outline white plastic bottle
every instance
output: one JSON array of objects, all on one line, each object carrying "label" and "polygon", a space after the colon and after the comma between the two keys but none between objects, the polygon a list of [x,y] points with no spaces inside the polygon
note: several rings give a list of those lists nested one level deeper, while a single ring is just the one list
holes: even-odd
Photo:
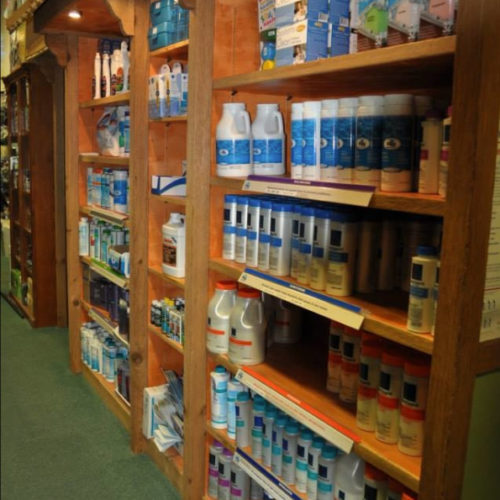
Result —
[{"label": "white plastic bottle", "polygon": [[222,452],[224,448],[222,444],[218,441],[214,441],[209,448],[209,460],[208,483],[208,495],[214,498],[218,497],[217,496],[218,486],[218,469],[219,457]]},{"label": "white plastic bottle", "polygon": [[260,206],[260,199],[257,197],[249,197],[247,216],[246,241],[247,245],[246,252],[246,262],[247,266],[256,268],[258,265],[259,241]]},{"label": "white plastic bottle", "polygon": [[292,103],[291,108],[291,149],[290,153],[291,169],[291,179],[302,179],[303,171],[303,151],[304,147],[303,140],[303,103]]},{"label": "white plastic bottle", "polygon": [[228,355],[231,362],[243,365],[251,365],[258,364],[264,361],[265,355],[265,324],[263,307],[260,297],[260,291],[248,288],[238,289],[236,303],[231,313],[230,322],[231,334],[230,334]]},{"label": "white plastic bottle", "polygon": [[182,278],[185,274],[185,227],[183,214],[172,212],[168,222],[162,226],[163,244],[163,259],[162,268],[164,273],[175,277]]},{"label": "white plastic bottle", "polygon": [[97,99],[101,98],[101,56],[99,52],[96,52],[94,63],[94,75],[92,83],[93,91],[93,99]]},{"label": "white plastic bottle", "polygon": [[217,500],[230,500],[230,490],[231,468],[232,461],[233,455],[228,449],[224,449],[223,453],[219,457],[219,470],[218,485]]},{"label": "white plastic bottle", "polygon": [[317,500],[333,500],[334,496],[334,486],[336,466],[337,449],[333,446],[327,444],[323,449],[318,461],[318,473],[317,496]]},{"label": "white plastic bottle", "polygon": [[250,490],[250,476],[238,465],[236,463],[232,463],[231,468],[231,493],[230,500],[249,500]]},{"label": "white plastic bottle", "polygon": [[216,153],[217,175],[223,177],[245,177],[252,173],[252,147],[250,119],[244,103],[224,103],[222,116],[216,128]]},{"label": "white plastic bottle", "polygon": [[257,104],[257,113],[252,125],[253,157],[253,173],[257,175],[281,175],[285,173],[284,154],[284,146],[285,138],[283,124],[283,118],[280,112],[277,104]]},{"label": "white plastic bottle", "polygon": [[[113,170],[113,210],[122,213],[127,213],[128,209],[128,184],[129,176],[127,170]],[[96,189],[94,187],[94,194],[96,193]],[[102,177],[102,171],[101,173],[101,179]]]},{"label": "white plastic bottle", "polygon": [[295,484],[296,455],[297,449],[297,444],[299,433],[298,423],[290,419],[285,428],[283,439],[283,463],[282,476],[285,483],[289,485]]},{"label": "white plastic bottle", "polygon": [[230,375],[223,366],[219,365],[210,373],[211,391],[211,424],[214,429],[227,429],[227,388]]},{"label": "white plastic bottle", "polygon": [[412,187],[412,177],[411,173],[412,159],[412,137],[413,115],[413,96],[409,94],[389,94],[384,96],[384,108],[383,129],[381,191],[398,192],[410,192]]},{"label": "white plastic bottle", "polygon": [[121,41],[121,54],[123,69],[123,79],[121,92],[125,92],[130,90],[129,81],[130,59],[128,49],[128,45],[126,41]]},{"label": "white plastic bottle", "polygon": [[447,117],[442,121],[443,128],[441,153],[440,158],[439,183],[438,194],[443,197],[447,197],[446,196],[448,177],[448,163],[450,139],[451,135],[452,117],[452,106],[449,106],[447,112]]},{"label": "white plastic bottle", "polygon": [[237,208],[237,196],[235,195],[229,194],[224,196],[223,235],[223,243],[222,258],[229,260],[234,260],[236,252],[236,236],[237,226],[236,222]]},{"label": "white plastic bottle", "polygon": [[111,73],[110,77],[111,87],[110,91],[111,95],[114,95],[121,90],[123,83],[123,69],[122,54],[119,46],[117,45],[114,49],[111,58],[111,62],[110,69]]},{"label": "white plastic bottle", "polygon": [[283,344],[290,344],[298,342],[301,336],[302,318],[302,309],[292,304],[279,299],[274,299],[274,307],[275,317],[272,326],[272,334],[273,342]]},{"label": "white plastic bottle", "polygon": [[304,162],[302,178],[306,180],[320,180],[320,161],[321,105],[321,101],[307,101],[303,103],[303,135],[304,139],[303,160]]},{"label": "white plastic bottle", "polygon": [[231,312],[236,300],[236,293],[237,285],[235,281],[225,280],[216,283],[214,294],[209,303],[208,307],[207,330],[207,349],[213,353],[226,354],[228,350],[230,327],[229,321]]},{"label": "white plastic bottle", "polygon": [[343,98],[339,100],[336,124],[336,134],[337,138],[336,151],[336,162],[332,181],[340,183],[352,184],[352,179],[355,155],[356,133],[356,115],[358,104],[358,98]]},{"label": "white plastic bottle", "polygon": [[386,474],[367,463],[365,464],[364,481],[364,498],[367,500],[386,500],[387,490],[387,478]]},{"label": "white plastic bottle", "polygon": [[361,96],[358,102],[358,106],[356,116],[356,136],[355,163],[352,180],[354,184],[367,185],[380,188],[381,166],[382,138],[384,106],[384,98],[381,96]]},{"label": "white plastic bottle", "polygon": [[272,434],[273,430],[274,422],[277,416],[277,409],[272,405],[268,403],[263,420],[262,450],[262,462],[266,467],[270,468],[272,464]]},{"label": "white plastic bottle", "polygon": [[358,244],[358,217],[354,211],[334,210],[331,214],[329,243],[326,288],[327,293],[337,296],[347,296],[352,294],[355,268],[355,257]]},{"label": "white plastic bottle", "polygon": [[331,181],[335,180],[336,150],[337,145],[336,128],[338,109],[339,103],[337,99],[329,99],[321,101],[321,129],[320,133],[321,137],[320,148],[320,164],[321,168],[320,177],[322,181]]},{"label": "white plastic bottle", "polygon": [[308,457],[307,461],[308,465],[307,474],[307,500],[317,500],[317,490],[319,458],[325,445],[324,439],[318,436],[315,436],[308,451]]},{"label": "white plastic bottle", "polygon": [[435,248],[428,246],[419,246],[417,249],[417,255],[412,259],[410,289],[407,327],[410,331],[418,333],[430,333],[432,328],[433,318],[433,308],[434,304],[432,295],[432,291],[434,286],[438,259]]},{"label": "white plastic bottle", "polygon": [[326,285],[328,262],[328,254],[331,226],[332,211],[327,209],[315,207],[314,212],[314,238],[310,268],[309,286],[313,289],[321,291],[325,290]]},{"label": "white plastic bottle", "polygon": [[442,141],[442,123],[439,119],[439,115],[436,111],[431,111],[426,114],[426,119],[421,122],[422,134],[422,140],[420,150],[418,185],[418,192],[424,194],[437,194],[439,187],[439,179],[440,157]]},{"label": "white plastic bottle", "polygon": [[413,97],[414,103],[414,108],[415,114],[414,118],[413,151],[412,166],[414,179],[413,186],[414,190],[418,190],[418,178],[415,178],[418,173],[423,133],[422,123],[426,118],[426,114],[433,109],[433,101],[432,97],[424,95],[416,95]]},{"label": "white plastic bottle", "polygon": [[255,395],[253,403],[252,414],[251,448],[252,457],[257,460],[261,461],[263,457],[263,441],[264,421],[264,417],[266,409],[266,402],[261,396]]},{"label": "white plastic bottle", "polygon": [[350,453],[337,458],[335,478],[335,498],[343,498],[346,500],[363,500],[364,486],[364,463],[362,459],[353,452]]},{"label": "white plastic bottle", "polygon": [[266,272],[269,268],[269,263],[271,240],[271,225],[272,203],[270,199],[261,199],[260,209],[259,224],[258,261],[258,269]]},{"label": "white plastic bottle", "polygon": [[235,261],[239,263],[246,263],[247,237],[248,206],[249,198],[245,196],[237,196],[236,223],[236,230],[235,253]]},{"label": "white plastic bottle", "polygon": [[291,253],[290,276],[296,279],[298,274],[299,260],[300,234],[301,213],[302,207],[302,203],[297,203],[293,205],[292,215],[292,219],[291,246]]},{"label": "white plastic bottle", "polygon": [[303,429],[297,441],[296,464],[296,468],[295,479],[296,487],[299,492],[305,493],[307,489],[307,478],[308,458],[309,448],[311,447],[313,439],[313,433],[308,429]]},{"label": "white plastic bottle", "polygon": [[279,413],[274,423],[272,437],[272,464],[271,466],[272,472],[278,476],[282,476],[283,466],[283,440],[284,432],[287,421],[287,416],[283,413]]},{"label": "white plastic bottle", "polygon": [[252,417],[251,413],[252,405],[248,392],[240,392],[237,396],[235,405],[236,417],[236,443],[238,447],[242,448],[250,446],[251,439]]},{"label": "white plastic bottle", "polygon": [[244,386],[237,380],[233,378],[232,380],[229,380],[227,387],[227,434],[230,439],[236,439],[236,400],[239,393],[246,390]]},{"label": "white plastic bottle", "polygon": [[314,238],[314,207],[311,205],[302,205],[301,210],[299,233],[299,253],[298,258],[297,281],[302,284],[308,285],[310,280],[310,266],[312,255],[312,249]]},{"label": "white plastic bottle", "polygon": [[79,256],[88,256],[90,252],[89,243],[89,220],[85,217],[81,217],[79,224]]},{"label": "white plastic bottle", "polygon": [[102,84],[101,93],[102,97],[110,97],[111,93],[110,70],[110,62],[109,53],[105,52],[102,59],[102,76],[101,80]]},{"label": "white plastic bottle", "polygon": [[288,203],[272,202],[271,225],[271,240],[269,266],[270,273],[276,276],[287,276],[290,272],[290,268],[291,252],[290,248],[292,223],[292,205]]},{"label": "white plastic bottle", "polygon": [[250,496],[250,500],[263,500],[264,491],[262,487],[253,479],[251,479]]}]

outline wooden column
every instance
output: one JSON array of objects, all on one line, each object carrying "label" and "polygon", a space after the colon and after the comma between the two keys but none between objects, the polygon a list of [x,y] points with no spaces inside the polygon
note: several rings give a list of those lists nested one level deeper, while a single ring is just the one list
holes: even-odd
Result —
[{"label": "wooden column", "polygon": [[148,215],[147,202],[147,194],[149,189],[148,168],[148,92],[147,88],[148,74],[147,40],[150,1],[146,0],[139,0],[135,3],[135,34],[131,43],[131,70],[130,83],[131,87],[130,110],[130,164],[129,169],[130,191],[130,219],[131,231],[130,244],[131,266],[130,291],[130,350],[131,372],[131,413],[132,423],[131,442],[134,453],[143,451],[145,442],[142,433],[143,391],[148,379],[147,368],[148,318],[147,267],[148,243],[147,220]]},{"label": "wooden column", "polygon": [[462,485],[471,407],[479,351],[478,347],[491,213],[498,124],[500,69],[498,62],[498,48],[500,44],[500,3],[487,0],[462,0],[460,4],[454,74],[452,127],[450,165],[441,266],[441,282],[446,284],[440,291],[430,389],[429,393],[420,500],[460,499]]},{"label": "wooden column", "polygon": [[[82,290],[82,281],[79,256],[79,236],[78,232],[79,220],[78,202],[66,203],[66,246],[68,281],[68,319],[70,354],[70,366],[73,372],[81,372],[81,347],[79,335],[81,320],[81,312],[80,305]],[[66,172],[66,200],[73,200],[78,199],[79,138],[78,133],[79,108],[78,87],[78,38],[74,35],[69,35],[67,40],[68,44],[68,53],[69,59],[65,69],[65,122],[67,126],[65,133]]]},{"label": "wooden column", "polygon": [[184,403],[185,413],[184,432],[185,436],[184,459],[184,498],[198,500],[203,497],[205,489],[205,473],[202,456],[205,449],[206,376],[206,360],[205,341],[208,274],[209,239],[209,189],[211,148],[210,126],[211,104],[214,19],[214,0],[197,0],[195,8],[190,14],[189,81],[189,90],[187,142],[187,195],[186,216],[187,226],[186,285],[185,289],[186,307],[186,335],[184,351]]}]

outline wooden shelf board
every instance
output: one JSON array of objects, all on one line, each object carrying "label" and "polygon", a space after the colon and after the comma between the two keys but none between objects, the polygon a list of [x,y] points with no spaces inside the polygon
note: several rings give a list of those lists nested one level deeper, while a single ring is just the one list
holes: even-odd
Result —
[{"label": "wooden shelf board", "polygon": [[185,206],[187,202],[187,198],[186,197],[176,196],[160,195],[152,194],[150,192],[150,199],[153,200],[176,205],[180,205]]},{"label": "wooden shelf board", "polygon": [[81,213],[91,217],[95,217],[104,221],[109,222],[118,226],[129,227],[129,215],[120,213],[94,206],[81,206],[80,211]]},{"label": "wooden shelf board", "polygon": [[187,122],[188,117],[186,116],[188,115],[182,115],[178,116],[174,116],[155,119],[150,119],[150,122],[157,123],[168,123],[183,122]]},{"label": "wooden shelf board", "polygon": [[11,293],[10,292],[9,296],[26,317],[26,318],[30,323],[33,327],[35,325],[36,319],[32,312],[29,309],[24,303],[15,296]]},{"label": "wooden shelf board", "polygon": [[148,269],[149,273],[163,280],[168,283],[173,285],[179,288],[184,289],[185,285],[185,278],[178,278],[166,275],[161,269],[160,267],[149,267]]},{"label": "wooden shelf board", "polygon": [[83,153],[79,153],[79,158],[82,163],[93,164],[97,164],[104,165],[108,168],[115,168],[117,167],[124,168],[129,166],[129,157],[122,157],[106,156]]},{"label": "wooden shelf board", "polygon": [[151,457],[158,467],[172,483],[182,495],[183,458],[174,448],[168,449],[165,453],[161,453],[156,446],[152,438],[146,441],[145,450],[147,454]]},{"label": "wooden shelf board", "polygon": [[43,3],[44,0],[27,0],[22,6],[17,9],[5,20],[7,29],[10,33],[14,30],[24,21],[28,18],[30,14],[34,12],[39,5]]},{"label": "wooden shelf board", "polygon": [[148,328],[151,333],[158,337],[169,346],[178,352],[184,355],[184,346],[174,340],[170,339],[166,334],[162,332],[160,328],[150,324]]},{"label": "wooden shelf board", "polygon": [[[427,215],[440,216],[444,216],[446,200],[438,195],[428,195],[416,193],[395,193],[375,192],[368,207],[370,208],[388,210]],[[234,191],[242,191],[245,178],[224,178],[212,176],[210,182],[211,185],[225,188]]]},{"label": "wooden shelf board", "polygon": [[276,68],[266,71],[258,71],[214,80],[213,89],[307,97],[355,95],[371,92],[386,93],[393,90],[397,91],[427,89],[440,87],[450,87],[456,41],[456,36],[448,36],[344,55],[297,65]]},{"label": "wooden shelf board", "polygon": [[[259,376],[279,387],[296,400],[306,403],[315,410],[333,420],[360,438],[360,442],[354,444],[354,451],[363,458],[410,488],[414,491],[418,491],[421,463],[421,459],[417,457],[412,457],[402,454],[395,445],[388,445],[377,440],[374,433],[362,431],[356,424],[355,407],[343,404],[334,396],[326,390],[326,372],[327,358],[325,353],[319,352],[318,348],[304,342],[293,345],[274,345],[269,349],[265,362],[251,367]],[[233,373],[238,366],[228,361],[227,356],[209,354],[216,364],[221,364]],[[318,361],[324,359],[324,364]]]},{"label": "wooden shelf board", "polygon": [[[407,313],[406,309],[395,307],[385,307],[374,303],[374,299],[378,302],[384,302],[383,297],[393,298],[393,293],[380,292],[369,296],[363,297],[354,296],[344,297],[338,297],[343,301],[361,307],[365,318],[362,327],[363,330],[370,332],[402,345],[409,347],[428,354],[432,354],[434,339],[430,334],[416,334],[408,331],[406,325],[407,317]],[[237,280],[246,267],[244,265],[218,258],[211,258],[209,264],[209,268],[214,271],[227,275],[233,279]],[[296,283],[293,279],[289,277],[281,277],[285,282]]]},{"label": "wooden shelf board", "polygon": [[88,108],[102,107],[107,106],[120,105],[124,105],[129,103],[130,99],[130,92],[128,91],[126,92],[120,93],[112,96],[103,98],[87,100],[87,101],[80,102],[79,106],[83,109]]},{"label": "wooden shelf board", "polygon": [[187,39],[150,52],[150,57],[166,57],[170,59],[176,59],[187,60],[188,56],[189,40]]},{"label": "wooden shelf board", "polygon": [[115,389],[114,383],[108,381],[101,375],[93,371],[86,365],[82,361],[82,373],[85,378],[96,390],[105,403],[117,417],[126,429],[130,432],[131,428],[131,413],[130,408],[116,392]]},{"label": "wooden shelf board", "polygon": [[129,284],[129,279],[111,270],[106,269],[94,261],[90,258],[86,256],[80,256],[80,261],[90,266],[90,270],[98,274],[108,280],[123,288],[127,289]]}]

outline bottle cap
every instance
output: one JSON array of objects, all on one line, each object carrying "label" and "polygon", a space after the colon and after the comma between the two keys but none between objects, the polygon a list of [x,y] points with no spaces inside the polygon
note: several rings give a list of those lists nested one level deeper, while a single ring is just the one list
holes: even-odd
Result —
[{"label": "bottle cap", "polygon": [[384,97],[384,104],[388,105],[399,104],[412,104],[413,100],[413,96],[410,94],[386,94]]},{"label": "bottle cap", "polygon": [[230,194],[226,194],[224,197],[225,204],[226,203],[236,203],[238,198],[237,195]]},{"label": "bottle cap", "polygon": [[402,493],[406,490],[402,484],[390,477],[388,477],[388,491],[395,493]]},{"label": "bottle cap", "polygon": [[215,368],[215,372],[218,373],[226,373],[226,371],[225,367],[221,365],[217,365]]},{"label": "bottle cap", "polygon": [[393,348],[389,348],[382,353],[382,363],[387,365],[394,366],[398,366],[403,367],[404,363],[404,358],[398,350]]},{"label": "bottle cap", "polygon": [[349,108],[356,107],[358,104],[358,98],[343,98],[339,99],[339,107],[345,107]]},{"label": "bottle cap", "polygon": [[370,464],[369,463],[365,463],[365,470],[364,474],[365,478],[368,478],[377,481],[383,481],[387,480],[387,476],[385,473],[374,467]]},{"label": "bottle cap", "polygon": [[424,421],[425,417],[425,411],[420,409],[413,408],[403,403],[401,404],[400,413],[401,417],[403,417],[410,420],[423,421]]},{"label": "bottle cap", "polygon": [[300,113],[300,115],[303,111],[303,103],[301,102],[293,102],[291,106],[292,113]]},{"label": "bottle cap", "polygon": [[280,108],[279,107],[277,103],[260,103],[258,104],[257,105],[257,112],[260,110],[272,111],[276,111]]},{"label": "bottle cap", "polygon": [[289,203],[272,202],[272,210],[278,212],[292,212],[293,210],[293,205]]},{"label": "bottle cap", "polygon": [[312,447],[322,449],[325,445],[325,441],[322,437],[318,436],[316,436],[313,438]]},{"label": "bottle cap", "polygon": [[368,387],[364,385],[360,384],[358,387],[358,395],[363,397],[367,399],[377,399],[377,394],[378,392],[376,388]]},{"label": "bottle cap", "polygon": [[363,96],[359,96],[359,102],[358,100],[359,106],[383,106],[384,102],[384,98],[383,96],[375,95],[367,95]]},{"label": "bottle cap", "polygon": [[286,433],[291,434],[297,434],[299,430],[299,427],[297,422],[292,420],[292,421],[289,420],[286,425],[285,430]]},{"label": "bottle cap", "polygon": [[326,99],[328,100],[323,100],[321,101],[321,105],[322,109],[337,110],[338,108],[339,103],[337,99]]},{"label": "bottle cap", "polygon": [[224,449],[223,444],[216,440],[215,439],[212,443],[212,446],[221,451]]},{"label": "bottle cap", "polygon": [[397,409],[399,406],[399,399],[397,398],[393,398],[379,393],[377,399],[379,407],[380,406],[384,407],[388,409]]},{"label": "bottle cap", "polygon": [[239,195],[235,198],[237,198],[237,204],[243,205],[248,204],[248,197],[246,196],[241,196]]},{"label": "bottle cap", "polygon": [[237,285],[236,281],[228,280],[222,280],[217,282],[215,288],[221,290],[236,290],[237,286]]},{"label": "bottle cap", "polygon": [[321,456],[322,458],[329,459],[335,458],[337,455],[337,448],[328,444],[323,447],[323,448]]},{"label": "bottle cap", "polygon": [[237,401],[244,402],[249,401],[250,397],[248,393],[249,392],[244,391],[239,393],[238,393],[237,397]]},{"label": "bottle cap", "polygon": [[380,358],[382,354],[382,349],[379,343],[369,342],[367,342],[362,344],[361,349],[361,356],[365,356],[375,358]]},{"label": "bottle cap", "polygon": [[313,437],[313,434],[311,430],[307,428],[303,428],[301,431],[300,437],[305,440],[312,441]]},{"label": "bottle cap", "polygon": [[240,288],[237,293],[237,296],[243,298],[256,299],[260,299],[260,291],[257,290],[252,288]]},{"label": "bottle cap", "polygon": [[277,410],[275,406],[270,404],[268,404],[266,408],[265,416],[269,418],[276,418],[277,412]]},{"label": "bottle cap", "polygon": [[223,103],[223,109],[229,110],[232,111],[236,111],[245,110],[245,104],[243,103],[237,103],[232,102],[228,103]]},{"label": "bottle cap", "polygon": [[232,459],[233,454],[230,450],[225,448],[223,451],[223,455],[229,458],[230,456]]},{"label": "bottle cap", "polygon": [[249,206],[256,207],[260,207],[261,203],[261,200],[257,197],[249,197],[249,201],[248,202]]},{"label": "bottle cap", "polygon": [[319,117],[320,116],[321,108],[321,101],[304,101],[303,106],[304,114],[314,114],[318,116]]},{"label": "bottle cap", "polygon": [[254,410],[264,412],[266,403],[265,400],[261,399],[255,399],[254,397],[253,406]]},{"label": "bottle cap", "polygon": [[301,205],[300,210],[300,214],[306,216],[314,216],[315,210],[313,206],[309,205]]},{"label": "bottle cap", "polygon": [[405,361],[404,366],[404,373],[412,376],[426,378],[424,377],[429,377],[430,373],[430,365],[428,361],[422,358],[415,357],[414,359]]},{"label": "bottle cap", "polygon": [[417,255],[420,256],[433,256],[437,255],[437,249],[432,246],[421,245],[417,246]]}]

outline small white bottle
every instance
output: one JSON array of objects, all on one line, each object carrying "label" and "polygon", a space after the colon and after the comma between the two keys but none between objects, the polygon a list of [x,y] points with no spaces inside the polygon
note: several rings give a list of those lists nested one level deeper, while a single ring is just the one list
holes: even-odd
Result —
[{"label": "small white bottle", "polygon": [[293,207],[290,203],[272,202],[271,225],[271,240],[269,266],[270,273],[276,276],[287,276],[290,272],[290,267],[291,253],[290,249],[292,222],[292,213]]},{"label": "small white bottle", "polygon": [[421,122],[422,132],[422,142],[420,148],[418,187],[418,192],[424,194],[437,194],[439,187],[439,176],[440,160],[442,140],[442,123],[439,119],[439,115],[436,111],[431,111],[426,114],[426,119]]},{"label": "small white bottle", "polygon": [[227,388],[230,375],[223,366],[219,365],[210,373],[211,391],[211,424],[214,429],[227,429]]},{"label": "small white bottle", "polygon": [[283,466],[283,440],[285,428],[287,421],[287,416],[283,413],[279,413],[274,423],[273,429],[272,440],[272,463],[271,468],[272,472],[278,476],[282,476]]},{"label": "small white bottle", "polygon": [[324,208],[314,208],[314,234],[315,236],[312,249],[312,257],[311,257],[309,285],[313,290],[323,291],[326,287],[328,263],[329,244],[330,238],[332,211]]},{"label": "small white bottle", "polygon": [[417,249],[417,255],[412,258],[410,289],[407,329],[417,333],[430,333],[432,328],[433,318],[433,304],[432,292],[435,281],[436,271],[438,260],[435,247],[427,246],[419,246]]},{"label": "small white bottle", "polygon": [[128,49],[128,45],[126,41],[122,41],[120,49],[121,49],[121,54],[123,69],[123,79],[121,91],[125,92],[130,90],[129,81],[130,59]]},{"label": "small white bottle", "polygon": [[356,116],[356,136],[355,163],[352,180],[354,184],[367,185],[380,188],[382,140],[384,105],[384,98],[381,96],[369,96],[361,96],[358,101],[358,106]]},{"label": "small white bottle", "polygon": [[264,421],[264,417],[266,409],[266,402],[261,396],[257,395],[254,398],[252,412],[252,420],[251,443],[251,449],[252,457],[257,460],[261,461],[263,457],[263,441]]},{"label": "small white bottle", "polygon": [[269,199],[261,199],[260,207],[258,251],[258,270],[265,271],[269,270],[269,263],[271,240],[271,225],[272,203]]},{"label": "small white bottle", "polygon": [[323,449],[318,461],[318,473],[317,496],[317,500],[333,500],[334,496],[334,486],[336,467],[337,450],[334,446],[326,445]]},{"label": "small white bottle", "polygon": [[104,97],[110,97],[111,93],[110,70],[110,60],[109,55],[106,51],[103,55],[102,64],[102,74],[101,83],[102,81],[101,96]]},{"label": "small white bottle", "polygon": [[277,409],[272,405],[268,403],[263,420],[262,452],[262,461],[265,467],[270,468],[272,464],[272,434],[273,430],[274,422],[277,416]]},{"label": "small white bottle", "polygon": [[337,138],[334,175],[332,180],[335,182],[348,184],[352,183],[352,178],[354,166],[356,137],[356,115],[358,104],[358,98],[343,98],[339,100],[336,124],[336,134]]},{"label": "small white bottle", "polygon": [[163,257],[162,268],[164,273],[175,277],[182,278],[185,274],[185,227],[183,214],[172,212],[168,222],[162,226],[163,244]]},{"label": "small white bottle", "polygon": [[296,279],[298,274],[299,260],[300,234],[301,213],[302,207],[302,203],[297,203],[293,205],[292,216],[292,222],[291,245],[291,255],[290,276]]},{"label": "small white bottle", "polygon": [[302,493],[305,493],[307,489],[307,480],[308,458],[309,448],[311,447],[313,439],[313,433],[308,429],[303,429],[297,441],[296,466],[295,481],[297,490]]},{"label": "small white bottle", "polygon": [[214,441],[209,448],[209,460],[208,483],[208,495],[214,498],[218,497],[217,496],[218,486],[218,469],[219,457],[222,452],[224,448],[222,444],[218,441]]},{"label": "small white bottle", "polygon": [[438,192],[441,197],[446,197],[447,186],[448,180],[449,150],[451,134],[452,118],[452,106],[449,106],[447,112],[447,116],[442,123],[443,127],[442,142],[440,158],[439,183]]},{"label": "small white bottle", "polygon": [[246,262],[247,266],[256,268],[258,265],[259,241],[260,206],[261,203],[259,197],[249,197],[247,216],[246,241],[247,245],[246,252]]},{"label": "small white bottle", "polygon": [[324,439],[318,436],[315,436],[308,451],[308,457],[307,461],[308,465],[307,474],[307,500],[317,500],[317,490],[319,458],[325,445]]},{"label": "small white bottle", "polygon": [[283,437],[283,463],[282,476],[285,483],[289,485],[295,484],[296,455],[299,432],[298,422],[290,420],[286,425]]},{"label": "small white bottle", "polygon": [[219,457],[219,470],[217,500],[230,500],[230,490],[231,468],[233,455],[228,449],[224,449],[223,453]]},{"label": "small white bottle", "polygon": [[321,101],[307,101],[303,103],[303,136],[304,140],[303,159],[304,162],[302,178],[306,180],[320,180],[320,161],[321,105]]},{"label": "small white bottle", "polygon": [[251,365],[258,364],[264,361],[265,355],[265,324],[263,307],[258,290],[247,288],[238,289],[236,303],[231,313],[230,320],[231,333],[230,334],[228,355],[231,362],[243,365]]},{"label": "small white bottle", "polygon": [[[128,186],[129,176],[127,170],[113,170],[113,210],[120,213],[128,213]],[[101,204],[100,194],[99,195],[99,203],[96,202],[95,204]],[[102,178],[103,174],[101,173],[99,183],[101,183]],[[94,187],[94,194],[96,194],[96,187]],[[99,187],[99,193],[100,193],[101,189]]]},{"label": "small white bottle", "polygon": [[283,124],[283,118],[280,112],[277,104],[257,104],[257,113],[252,125],[253,161],[253,173],[257,175],[281,175],[285,173],[284,154],[284,146],[285,138]]},{"label": "small white bottle", "polygon": [[412,137],[413,115],[413,96],[409,94],[389,94],[384,96],[384,108],[383,129],[381,187],[381,191],[396,192],[410,192],[412,187],[412,177],[411,173],[412,159]]},{"label": "small white bottle", "polygon": [[217,175],[223,177],[245,177],[252,173],[252,147],[250,119],[244,103],[224,103],[222,116],[216,128],[216,153]]},{"label": "small white bottle", "polygon": [[228,381],[227,390],[227,434],[230,439],[236,439],[236,400],[239,393],[246,391],[245,387],[237,380],[233,378],[233,379]]},{"label": "small white bottle", "polygon": [[236,229],[235,252],[235,261],[239,263],[246,263],[247,237],[248,206],[249,198],[245,196],[237,196],[236,223]]},{"label": "small white bottle", "polygon": [[231,468],[231,493],[230,500],[249,500],[250,490],[250,478],[246,472],[236,463],[232,463]]},{"label": "small white bottle", "polygon": [[337,145],[336,128],[337,116],[339,103],[337,99],[329,99],[321,101],[321,128],[320,133],[321,137],[320,142],[320,164],[321,168],[320,177],[322,181],[335,181],[336,149]]},{"label": "small white bottle", "polygon": [[79,223],[79,256],[88,256],[90,252],[89,243],[89,220],[85,217],[81,217]]},{"label": "small white bottle", "polygon": [[298,342],[301,336],[302,318],[302,309],[292,304],[280,299],[274,299],[274,309],[275,317],[272,323],[272,338],[274,343],[285,344],[290,344]]},{"label": "small white bottle", "polygon": [[110,77],[111,87],[110,91],[111,95],[114,95],[121,90],[123,83],[123,69],[122,54],[120,48],[120,46],[116,46],[113,51],[111,56],[111,60],[110,69],[111,73]]},{"label": "small white bottle", "polygon": [[99,52],[96,52],[94,63],[94,75],[92,83],[93,93],[93,99],[97,99],[101,98],[101,56]]},{"label": "small white bottle", "polygon": [[222,258],[229,260],[234,260],[236,252],[236,236],[237,226],[236,222],[237,206],[237,196],[235,195],[229,194],[224,196],[223,234],[223,243]]},{"label": "small white bottle", "polygon": [[251,479],[250,496],[250,500],[263,500],[264,491],[262,487],[253,479]]},{"label": "small white bottle", "polygon": [[386,500],[387,490],[387,478],[386,474],[367,463],[365,464],[364,481],[364,493],[365,499],[374,500]]},{"label": "small white bottle", "polygon": [[240,392],[237,396],[235,405],[236,417],[236,443],[239,448],[250,446],[251,440],[252,418],[252,404],[248,392]]},{"label": "small white bottle", "polygon": [[208,307],[207,330],[207,349],[213,353],[224,354],[228,352],[230,327],[229,320],[231,312],[236,300],[236,293],[237,285],[235,281],[225,280],[216,283],[214,294],[209,303]]},{"label": "small white bottle", "polygon": [[363,500],[364,484],[364,463],[362,459],[353,452],[350,453],[337,458],[335,478],[335,498],[344,498],[350,500]]},{"label": "small white bottle", "polygon": [[291,108],[291,149],[290,153],[291,169],[291,179],[302,179],[303,171],[303,150],[304,146],[303,141],[303,103],[292,103]]},{"label": "small white bottle", "polygon": [[314,207],[310,205],[302,205],[299,232],[299,253],[298,258],[297,281],[302,284],[308,285],[310,280],[310,266],[312,255],[312,249],[314,238]]}]

